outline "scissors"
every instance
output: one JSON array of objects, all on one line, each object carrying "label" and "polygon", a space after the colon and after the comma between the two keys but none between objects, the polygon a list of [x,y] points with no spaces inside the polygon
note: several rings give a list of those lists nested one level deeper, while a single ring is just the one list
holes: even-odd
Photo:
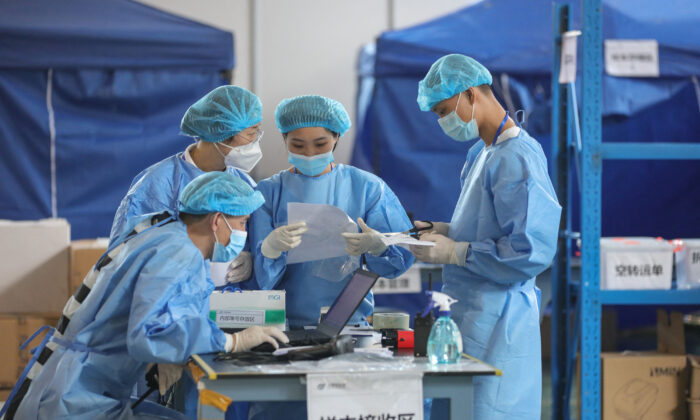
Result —
[{"label": "scissors", "polygon": [[386,233],[382,235],[386,236],[386,237],[398,235],[407,235],[412,237],[418,240],[420,232],[432,229],[434,225],[429,221],[425,221],[429,225],[424,227],[415,227],[415,226],[411,229],[406,231],[400,232]]}]

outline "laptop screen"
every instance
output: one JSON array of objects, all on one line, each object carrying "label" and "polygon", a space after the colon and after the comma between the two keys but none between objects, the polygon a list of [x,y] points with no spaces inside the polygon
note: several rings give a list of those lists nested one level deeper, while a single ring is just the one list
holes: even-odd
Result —
[{"label": "laptop screen", "polygon": [[339,334],[361,303],[363,299],[371,289],[379,276],[374,273],[360,269],[358,269],[334,302],[319,325],[318,330],[331,337]]}]

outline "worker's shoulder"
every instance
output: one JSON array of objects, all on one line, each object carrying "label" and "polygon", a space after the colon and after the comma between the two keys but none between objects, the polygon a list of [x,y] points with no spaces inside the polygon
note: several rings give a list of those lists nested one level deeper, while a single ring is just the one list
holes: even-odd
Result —
[{"label": "worker's shoulder", "polygon": [[260,180],[254,188],[255,189],[262,192],[263,194],[267,191],[276,188],[280,187],[282,183],[282,177],[289,171],[283,170],[278,173],[271,176],[262,180]]},{"label": "worker's shoulder", "polygon": [[128,247],[132,252],[149,253],[153,249],[159,260],[167,260],[169,265],[186,267],[192,264],[192,260],[203,259],[199,250],[189,238],[186,226],[179,220],[175,220],[160,226],[153,227],[139,234],[127,243]]},{"label": "worker's shoulder", "polygon": [[490,161],[494,164],[504,161],[527,163],[533,160],[540,160],[545,158],[543,150],[539,142],[529,135],[526,131],[521,129],[520,133],[513,138],[504,141],[494,146],[492,150]]},{"label": "worker's shoulder", "polygon": [[336,169],[339,171],[339,175],[341,175],[348,179],[360,181],[366,183],[380,185],[384,185],[385,183],[380,177],[372,173],[359,168],[355,167],[351,165],[342,164],[338,164]]},{"label": "worker's shoulder", "polygon": [[134,178],[135,182],[136,180],[143,181],[141,180],[151,181],[155,179],[160,179],[165,176],[169,178],[172,174],[175,166],[180,164],[179,160],[181,159],[178,154],[167,157],[167,158],[153,164],[145,169]]}]

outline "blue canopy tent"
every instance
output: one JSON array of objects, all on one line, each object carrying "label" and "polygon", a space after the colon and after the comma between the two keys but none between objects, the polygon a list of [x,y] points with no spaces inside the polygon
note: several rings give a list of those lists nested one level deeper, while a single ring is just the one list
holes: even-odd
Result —
[{"label": "blue canopy tent", "polygon": [[0,191],[0,219],[34,219],[48,217],[65,217],[71,224],[73,238],[108,236],[115,210],[134,176],[149,165],[185,148],[190,140],[178,134],[180,119],[189,105],[208,91],[228,81],[228,75],[234,64],[232,34],[128,0],[66,0],[59,2],[48,0],[0,1],[0,176],[4,184]]},{"label": "blue canopy tent", "polygon": [[[459,194],[459,175],[470,146],[451,141],[439,128],[434,114],[421,112],[416,103],[417,85],[434,61],[445,54],[460,53],[471,56],[483,63],[493,73],[495,93],[512,114],[522,108],[526,116],[524,126],[550,153],[550,76],[552,64],[552,5],[550,1],[487,0],[432,21],[402,30],[386,32],[377,39],[376,52],[371,48],[362,51],[359,68],[362,91],[358,93],[358,127],[352,164],[378,174],[394,189],[406,209],[417,219],[449,221]],[[700,142],[700,88],[697,77],[700,66],[700,11],[691,0],[673,0],[660,5],[652,0],[606,0],[603,11],[603,34],[605,39],[657,39],[659,46],[660,78],[623,78],[603,75],[603,140],[627,142],[648,141]],[[676,237],[700,237],[700,184],[693,181],[700,176],[700,165],[691,161],[607,161],[603,173],[603,206],[602,231],[604,236],[637,235]],[[580,28],[579,1],[572,1],[575,28]],[[575,205],[574,223],[578,218],[578,209]]]}]

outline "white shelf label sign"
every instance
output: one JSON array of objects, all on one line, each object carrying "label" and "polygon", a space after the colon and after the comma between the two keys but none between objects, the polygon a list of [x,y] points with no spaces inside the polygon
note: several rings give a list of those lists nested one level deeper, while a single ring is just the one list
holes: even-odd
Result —
[{"label": "white shelf label sign", "polygon": [[562,34],[561,54],[559,80],[557,81],[561,84],[565,84],[575,82],[576,78],[577,62],[577,37],[582,33],[579,31],[569,31]]},{"label": "white shelf label sign", "polygon": [[655,40],[630,40],[608,39],[604,41],[605,59],[605,70],[608,75],[620,77],[659,77],[659,59],[658,42]]},{"label": "white shelf label sign", "polygon": [[414,265],[401,275],[396,278],[392,279],[380,277],[373,288],[373,294],[387,294],[410,293],[419,293],[422,291],[420,267]]},{"label": "white shelf label sign", "polygon": [[320,420],[362,419],[373,420],[423,420],[422,373],[418,372],[363,372],[359,373],[307,374],[307,410],[309,419]]}]

